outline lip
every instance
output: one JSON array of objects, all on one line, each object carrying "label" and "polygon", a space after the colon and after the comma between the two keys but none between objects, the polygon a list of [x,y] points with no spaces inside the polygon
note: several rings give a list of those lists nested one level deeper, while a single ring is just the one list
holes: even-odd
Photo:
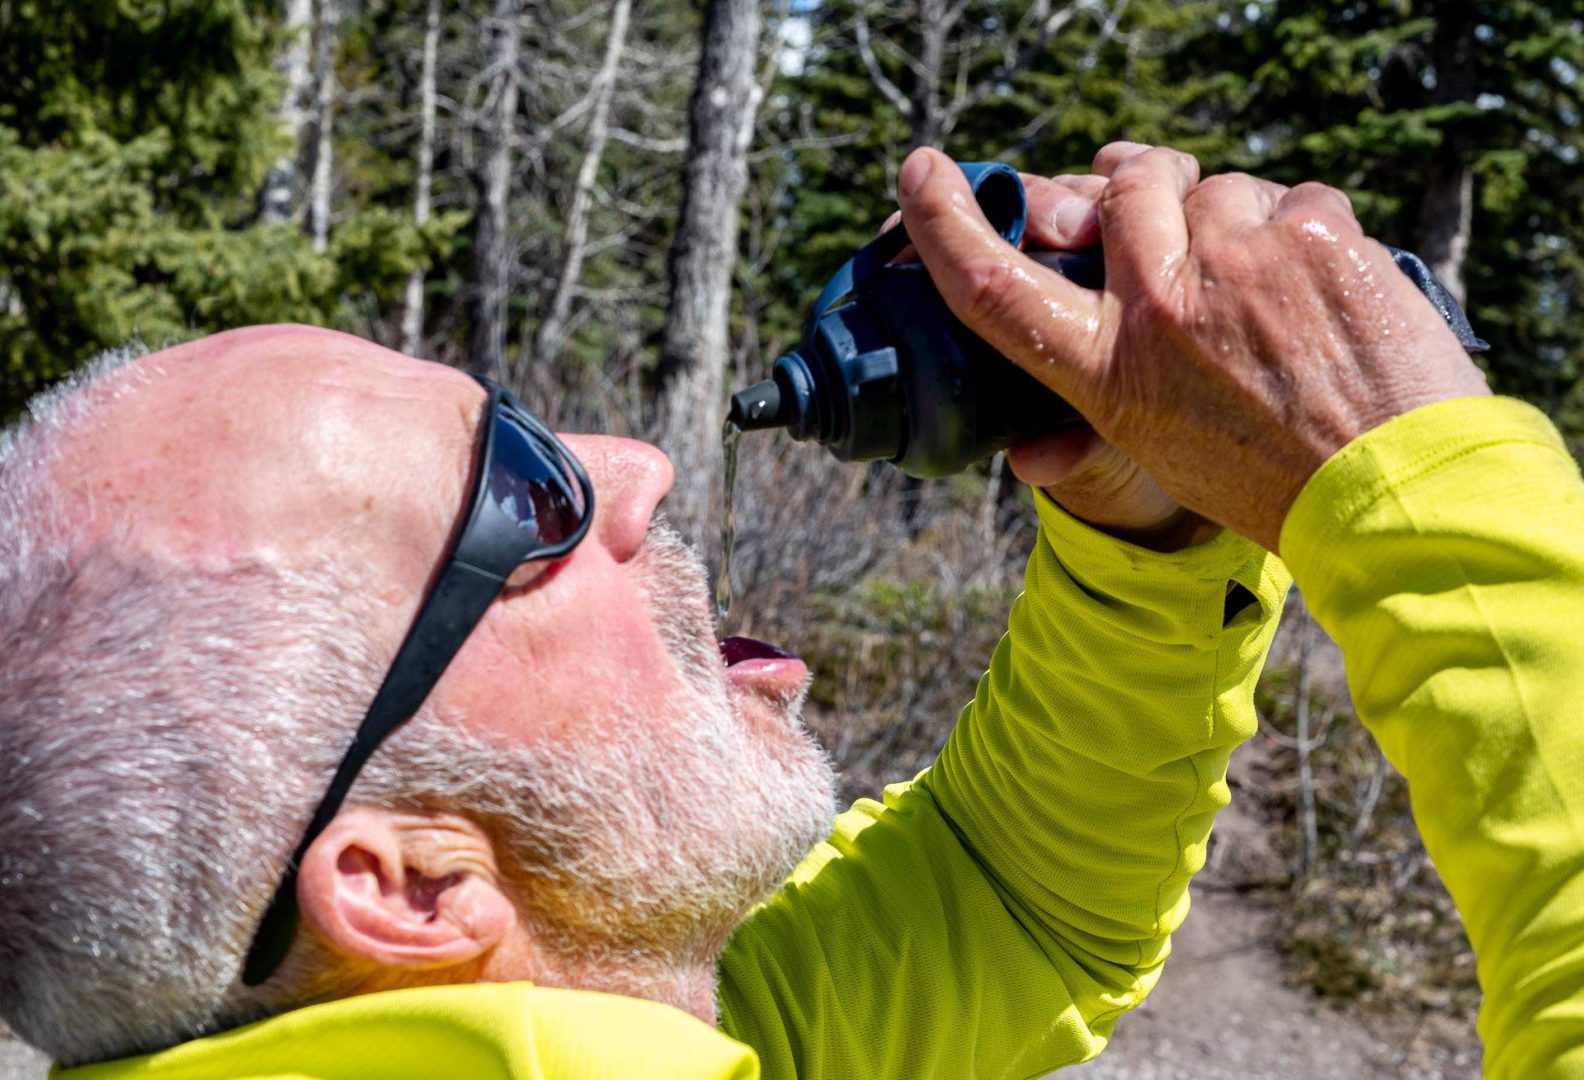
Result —
[{"label": "lip", "polygon": [[759,660],[786,659],[798,659],[792,653],[763,641],[747,637],[733,636],[720,641],[719,646],[722,657],[728,667],[741,663]]},{"label": "lip", "polygon": [[725,680],[730,687],[777,698],[785,698],[800,692],[808,678],[808,668],[801,659],[783,649],[755,639],[742,637],[730,637],[720,642],[720,651],[725,665]]}]

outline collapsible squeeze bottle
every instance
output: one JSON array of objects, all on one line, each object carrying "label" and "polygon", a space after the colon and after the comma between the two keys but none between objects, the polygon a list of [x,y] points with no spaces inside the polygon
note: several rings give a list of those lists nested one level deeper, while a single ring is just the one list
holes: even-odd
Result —
[{"label": "collapsible squeeze bottle", "polygon": [[[776,361],[770,378],[731,396],[729,420],[743,430],[783,427],[796,439],[817,441],[842,461],[887,460],[917,478],[948,475],[1018,441],[1081,421],[1073,408],[970,331],[947,308],[922,263],[891,263],[909,242],[900,224],[862,248],[835,273],[816,300],[797,348]],[[989,223],[1010,246],[1022,241],[1028,208],[1018,171],[999,162],[960,165]],[[1473,332],[1463,312],[1418,256],[1391,248],[1397,264],[1432,301],[1467,350],[1488,348]],[[1028,253],[1084,288],[1104,287],[1103,258],[1098,248],[1079,253]]]}]

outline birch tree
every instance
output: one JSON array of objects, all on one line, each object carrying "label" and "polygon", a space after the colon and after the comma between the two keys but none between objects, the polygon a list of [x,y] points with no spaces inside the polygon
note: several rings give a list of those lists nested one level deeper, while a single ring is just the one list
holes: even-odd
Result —
[{"label": "birch tree", "polygon": [[[1040,59],[1057,36],[1079,16],[1092,16],[1105,30],[1102,39],[1115,33],[1117,21],[1128,0],[1034,0],[1016,20],[1004,24],[991,19],[968,19],[970,0],[916,0],[909,10],[871,0],[858,0],[853,9],[853,37],[865,70],[877,91],[907,122],[910,134],[906,150],[939,144],[970,110],[1011,86],[1012,79]],[[883,13],[892,27],[913,34],[911,49],[900,40],[902,33],[887,34],[877,46],[871,26],[873,15]]]},{"label": "birch tree", "polygon": [[495,0],[491,17],[484,23],[487,63],[486,80],[487,90],[482,116],[482,158],[475,178],[478,200],[473,233],[474,257],[468,360],[470,371],[505,378],[505,312],[512,258],[508,240],[508,207],[511,194],[514,137],[520,87],[517,69],[520,57],[522,0]]},{"label": "birch tree", "polygon": [[289,149],[276,162],[269,172],[259,195],[260,218],[264,223],[277,224],[290,221],[294,216],[299,184],[298,165],[303,129],[307,121],[306,99],[310,82],[309,56],[313,0],[285,0],[283,7],[283,34],[286,45],[279,64],[286,85],[280,110],[281,123]]},{"label": "birch tree", "polygon": [[[1435,150],[1425,179],[1417,232],[1417,251],[1460,304],[1465,301],[1464,264],[1468,253],[1474,206],[1473,140],[1466,126],[1449,126]],[[1475,30],[1481,19],[1476,5],[1464,0],[1444,0],[1438,4],[1431,56],[1435,80],[1434,100],[1437,106],[1473,110],[1478,88]]]},{"label": "birch tree", "polygon": [[[441,0],[427,0],[420,77],[420,130],[414,196],[414,223],[421,229],[430,218],[435,145],[437,59],[441,22]],[[404,296],[401,337],[401,350],[409,355],[420,353],[424,316],[425,269],[420,265],[413,269],[408,280]]]},{"label": "birch tree", "polygon": [[537,333],[533,352],[538,363],[552,363],[564,343],[573,298],[583,267],[594,191],[606,145],[610,136],[610,108],[627,34],[632,0],[612,0],[610,24],[603,61],[588,92],[592,101],[584,151],[567,214],[561,266],[546,315]]},{"label": "birch tree", "polygon": [[333,130],[336,91],[335,50],[340,13],[338,0],[318,0],[319,8],[314,53],[315,100],[313,169],[310,183],[307,227],[315,253],[323,255],[327,248],[331,205],[332,173],[334,157]]},{"label": "birch tree", "polygon": [[668,305],[658,370],[662,443],[678,468],[673,517],[697,530],[706,518],[720,464],[714,437],[722,422],[723,374],[727,356],[731,282],[736,260],[740,205],[747,181],[746,157],[762,92],[756,79],[759,33],[758,0],[709,0],[704,14],[698,76],[689,107],[688,148],[678,226],[668,262]]}]

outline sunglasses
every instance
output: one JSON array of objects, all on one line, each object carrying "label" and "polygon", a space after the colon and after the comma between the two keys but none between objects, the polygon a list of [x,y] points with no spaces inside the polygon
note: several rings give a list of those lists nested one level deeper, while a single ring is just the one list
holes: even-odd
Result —
[{"label": "sunglasses", "polygon": [[473,465],[466,519],[441,571],[408,632],[294,854],[253,939],[243,970],[244,985],[259,986],[278,968],[292,944],[298,920],[295,891],[298,869],[308,849],[335,817],[360,772],[380,744],[417,712],[484,613],[505,588],[522,585],[538,571],[534,565],[570,553],[587,533],[594,512],[594,493],[586,471],[564,444],[510,392],[494,381],[475,376],[489,393]]}]

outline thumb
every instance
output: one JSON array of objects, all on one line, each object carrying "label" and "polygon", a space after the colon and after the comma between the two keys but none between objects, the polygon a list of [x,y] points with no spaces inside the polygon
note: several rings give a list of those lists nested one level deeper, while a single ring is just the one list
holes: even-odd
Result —
[{"label": "thumb", "polygon": [[904,163],[899,178],[899,197],[904,223],[937,288],[953,313],[980,337],[1082,411],[1095,396],[1109,354],[1102,319],[1102,294],[1076,285],[1030,259],[1008,244],[986,220],[961,170],[945,154],[926,148],[915,151]]}]

